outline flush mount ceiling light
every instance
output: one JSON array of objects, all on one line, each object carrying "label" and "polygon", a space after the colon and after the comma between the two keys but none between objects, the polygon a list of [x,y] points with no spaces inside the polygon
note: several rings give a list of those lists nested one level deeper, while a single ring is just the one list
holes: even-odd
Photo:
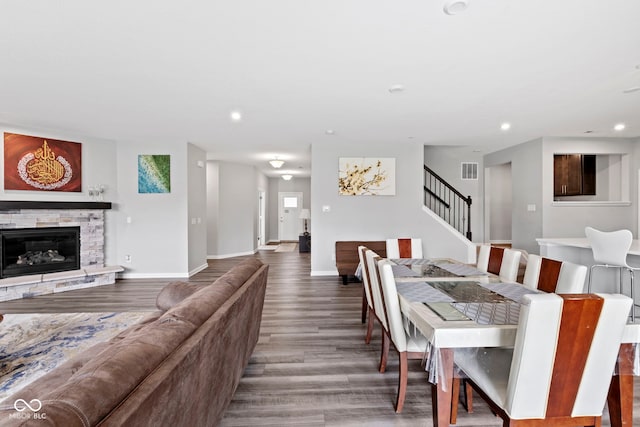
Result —
[{"label": "flush mount ceiling light", "polygon": [[272,167],[277,169],[278,168],[282,167],[285,162],[276,158],[273,158],[275,159],[269,161],[269,162]]},{"label": "flush mount ceiling light", "polygon": [[466,10],[468,6],[468,0],[449,0],[443,5],[443,10],[446,14],[450,15],[454,15],[462,12]]},{"label": "flush mount ceiling light", "polygon": [[511,124],[507,122],[503,122],[500,127],[502,131],[507,131],[511,128]]},{"label": "flush mount ceiling light", "polygon": [[615,131],[620,131],[624,130],[626,126],[625,125],[624,123],[619,123],[615,125],[614,128]]},{"label": "flush mount ceiling light", "polygon": [[242,120],[242,114],[240,111],[234,110],[235,111],[231,111],[230,116],[231,120],[235,122],[238,122]]},{"label": "flush mount ceiling light", "polygon": [[288,174],[284,174],[283,176],[282,174],[282,179],[285,179],[283,180],[288,181],[292,179],[292,175]]}]

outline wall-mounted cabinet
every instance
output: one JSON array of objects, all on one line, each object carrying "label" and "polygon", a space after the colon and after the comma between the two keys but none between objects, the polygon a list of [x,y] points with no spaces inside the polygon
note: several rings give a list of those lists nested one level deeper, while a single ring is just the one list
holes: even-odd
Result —
[{"label": "wall-mounted cabinet", "polygon": [[584,154],[554,154],[554,196],[558,197],[569,196],[596,195],[596,156]]}]

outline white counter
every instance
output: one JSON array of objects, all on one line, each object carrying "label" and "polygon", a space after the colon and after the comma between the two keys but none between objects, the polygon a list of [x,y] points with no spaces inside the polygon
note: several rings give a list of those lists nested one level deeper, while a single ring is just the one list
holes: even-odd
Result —
[{"label": "white counter", "polygon": [[[555,259],[561,261],[567,261],[578,264],[585,265],[589,267],[594,264],[592,250],[586,238],[540,238],[536,239],[540,248],[540,255],[549,258]],[[596,268],[594,274],[592,288],[592,292],[618,293],[619,274],[617,269]],[[640,268],[640,240],[633,240],[627,259],[627,263],[631,266]],[[625,273],[623,277],[623,294],[630,295],[630,281],[628,273]],[[635,284],[637,289],[640,283],[640,273],[636,273]],[[586,281],[584,291],[587,291]]]}]

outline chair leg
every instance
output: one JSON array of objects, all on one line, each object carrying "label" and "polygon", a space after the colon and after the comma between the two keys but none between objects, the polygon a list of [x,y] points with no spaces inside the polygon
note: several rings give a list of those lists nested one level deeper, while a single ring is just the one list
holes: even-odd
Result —
[{"label": "chair leg", "polygon": [[366,318],[369,306],[366,297],[366,295],[364,287],[364,282],[363,285],[363,289],[362,302],[362,306],[361,321],[363,325],[366,321]]},{"label": "chair leg", "polygon": [[386,366],[388,358],[389,349],[390,343],[390,336],[389,338],[386,332],[383,328],[382,335],[382,344],[380,361],[379,370],[380,373],[384,373],[386,370]]},{"label": "chair leg", "polygon": [[630,279],[630,287],[631,285],[630,294],[632,300],[631,313],[632,324],[633,323],[635,323],[635,307],[634,286],[634,274],[633,270],[629,269]]},{"label": "chair leg", "polygon": [[408,379],[408,363],[407,352],[399,352],[399,381],[397,398],[396,403],[396,413],[400,413],[402,411],[406,394],[407,383]]},{"label": "chair leg", "polygon": [[368,319],[367,332],[365,338],[365,343],[368,344],[370,343],[373,331],[374,325],[374,318],[375,316],[372,309],[368,306],[369,316],[368,314]]},{"label": "chair leg", "polygon": [[454,376],[452,383],[452,392],[451,407],[450,424],[457,424],[457,415],[459,400],[460,378],[455,378]]},{"label": "chair leg", "polygon": [[587,293],[591,293],[591,287],[593,272],[595,265],[592,265],[590,268],[588,282]]},{"label": "chair leg", "polygon": [[468,413],[473,413],[473,390],[471,384],[467,381],[463,381],[464,385],[464,404],[465,408]]}]

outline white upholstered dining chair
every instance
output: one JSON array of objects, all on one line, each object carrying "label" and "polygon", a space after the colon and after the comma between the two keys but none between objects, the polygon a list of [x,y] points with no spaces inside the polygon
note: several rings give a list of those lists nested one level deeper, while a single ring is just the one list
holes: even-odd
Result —
[{"label": "white upholstered dining chair", "polygon": [[538,289],[546,292],[563,293],[583,293],[587,270],[586,266],[551,259],[534,254],[529,254],[524,276],[523,283],[527,287],[533,289]]},{"label": "white upholstered dining chair", "polygon": [[420,238],[401,238],[397,239],[386,239],[386,256],[388,259],[411,258],[423,258],[422,242]]},{"label": "white upholstered dining chair", "polygon": [[480,245],[477,260],[476,268],[481,271],[498,275],[503,281],[510,282],[516,282],[518,273],[521,252],[513,249],[497,247],[489,245]]},{"label": "white upholstered dining chair", "polygon": [[406,393],[408,374],[408,360],[413,359],[418,359],[422,360],[427,349],[427,339],[417,331],[410,333],[405,328],[398,297],[396,285],[390,262],[384,259],[378,261],[378,267],[380,279],[380,285],[386,312],[387,327],[385,328],[383,336],[383,347],[389,348],[389,344],[393,344],[399,355],[399,379],[398,390],[395,408],[397,413],[402,411]]},{"label": "white upholstered dining chair", "polygon": [[384,331],[388,329],[388,322],[381,289],[380,284],[380,278],[377,263],[378,260],[382,259],[377,253],[371,250],[367,250],[365,253],[366,266],[368,270],[372,302],[374,314],[381,326],[383,336],[379,368],[379,372],[384,373],[386,370],[386,365],[388,357],[388,344],[385,348],[384,334],[385,335]]},{"label": "white upholstered dining chair", "polygon": [[509,426],[525,425],[529,427],[560,425],[600,426],[603,411],[623,332],[632,303],[631,299],[623,295],[591,294],[560,295],[550,293],[525,295],[523,298],[514,348],[457,349],[454,355],[455,364],[467,375],[467,381],[505,422]]},{"label": "white upholstered dining chair", "polygon": [[362,269],[363,295],[364,300],[362,305],[366,304],[367,330],[365,337],[365,343],[369,344],[371,339],[374,325],[374,323],[377,319],[374,309],[371,288],[370,275],[366,259],[366,252],[368,248],[364,246],[358,246],[358,252],[359,258]]}]

